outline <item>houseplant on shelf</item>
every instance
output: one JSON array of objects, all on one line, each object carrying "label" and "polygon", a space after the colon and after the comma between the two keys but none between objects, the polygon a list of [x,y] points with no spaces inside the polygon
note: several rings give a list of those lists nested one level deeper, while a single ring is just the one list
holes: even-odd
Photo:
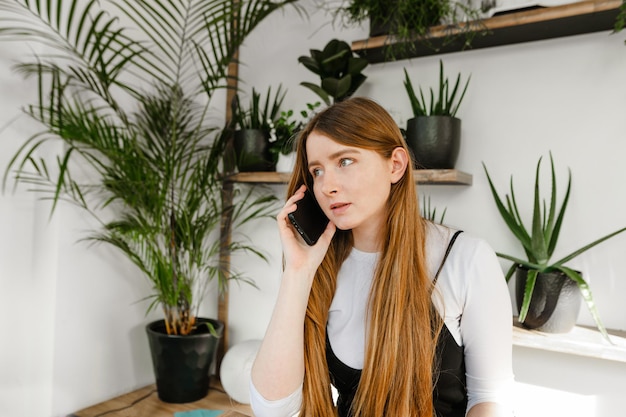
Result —
[{"label": "houseplant on shelf", "polygon": [[537,163],[535,178],[533,207],[530,233],[526,228],[520,214],[511,176],[510,193],[501,199],[483,162],[483,166],[498,210],[510,230],[522,245],[527,259],[497,252],[498,256],[513,262],[505,277],[508,282],[513,274],[516,273],[516,299],[519,311],[519,321],[526,327],[543,331],[559,333],[568,332],[575,324],[580,304],[580,296],[576,290],[572,295],[572,288],[579,290],[599,330],[608,341],[608,335],[600,318],[588,284],[580,272],[565,265],[584,252],[612,237],[626,230],[626,226],[604,236],[586,245],[555,262],[550,261],[557,244],[570,194],[571,184],[571,172],[569,172],[567,188],[559,209],[557,201],[557,186],[553,159],[550,153],[551,173],[551,189],[549,206],[542,197],[540,191],[540,179],[541,157]]},{"label": "houseplant on shelf", "polygon": [[429,101],[425,98],[421,86],[417,95],[406,68],[404,70],[405,78],[404,83],[405,89],[409,99],[414,117],[407,121],[406,137],[407,143],[413,153],[415,168],[436,169],[453,169],[460,151],[461,131],[461,120],[456,115],[467,90],[471,76],[468,77],[462,90],[460,90],[461,73],[458,73],[454,86],[450,85],[448,78],[444,74],[443,62],[439,60],[439,82],[436,92],[430,87]]},{"label": "houseplant on shelf", "polygon": [[[100,223],[85,240],[111,244],[135,264],[152,285],[148,310],[161,308],[165,319],[148,325],[147,331],[169,344],[152,351],[159,398],[169,402],[189,402],[207,395],[209,370],[218,340],[205,337],[208,333],[218,337],[222,322],[197,317],[199,305],[213,279],[223,291],[228,279],[245,279],[220,263],[219,227],[223,214],[232,214],[235,224],[267,215],[273,208],[273,199],[250,192],[238,198],[233,205],[222,206],[220,164],[229,132],[220,118],[211,114],[211,99],[217,90],[225,88],[229,65],[248,34],[267,16],[294,0],[279,2],[260,0],[233,2],[229,0],[100,1],[62,0],[0,0],[0,40],[39,43],[42,47],[18,64],[15,69],[38,85],[38,100],[25,108],[25,112],[39,127],[39,132],[23,141],[5,172],[5,185],[12,173],[16,183],[27,183],[52,202],[52,214],[60,200],[71,202]],[[175,363],[159,363],[159,354],[169,355],[175,342],[192,343],[196,339],[210,339],[197,363],[203,366],[187,378],[181,358]],[[261,253],[243,239],[235,238],[228,244],[231,250]],[[38,153],[47,142],[60,143],[56,153]]]},{"label": "houseplant on shelf", "polygon": [[331,39],[322,50],[310,49],[310,56],[302,55],[297,60],[311,71],[320,77],[320,85],[309,82],[302,82],[301,85],[307,87],[321,98],[326,105],[341,101],[353,95],[359,87],[363,84],[367,77],[362,72],[369,64],[367,60],[355,55],[348,44],[343,40]]},{"label": "houseplant on shelf", "polygon": [[[407,57],[415,50],[417,44],[425,45],[435,51],[451,42],[461,41],[465,47],[469,47],[474,37],[484,32],[480,17],[482,11],[474,7],[471,2],[448,0],[339,0],[325,7],[331,12],[334,21],[339,21],[343,27],[369,21],[369,37],[386,36],[384,52],[388,61]],[[433,44],[428,37],[433,27],[447,25],[442,43]]]},{"label": "houseplant on shelf", "polygon": [[234,149],[237,168],[240,172],[275,171],[278,154],[271,151],[271,143],[272,139],[271,132],[282,116],[281,109],[286,93],[280,84],[272,98],[272,86],[268,87],[264,102],[260,93],[253,87],[248,107],[243,107],[238,94],[233,98],[232,107],[232,112],[234,124]]},{"label": "houseplant on shelf", "polygon": [[274,122],[270,120],[270,152],[276,161],[276,170],[279,172],[291,172],[295,159],[295,145],[297,134],[310,119],[317,109],[322,104],[319,101],[314,103],[307,103],[307,109],[300,111],[301,120],[296,118],[293,110],[281,111],[281,116]]}]

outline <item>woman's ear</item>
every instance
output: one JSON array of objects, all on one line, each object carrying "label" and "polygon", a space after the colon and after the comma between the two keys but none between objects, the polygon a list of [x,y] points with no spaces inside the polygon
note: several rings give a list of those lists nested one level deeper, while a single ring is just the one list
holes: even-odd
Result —
[{"label": "woman's ear", "polygon": [[409,163],[409,157],[407,152],[404,148],[400,147],[396,147],[393,151],[390,159],[391,165],[391,176],[392,184],[397,183],[404,175]]}]

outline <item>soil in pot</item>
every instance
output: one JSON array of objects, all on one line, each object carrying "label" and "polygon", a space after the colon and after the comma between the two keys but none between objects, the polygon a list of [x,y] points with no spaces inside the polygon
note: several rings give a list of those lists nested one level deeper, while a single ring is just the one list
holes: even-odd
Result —
[{"label": "soil in pot", "polygon": [[[166,334],[164,320],[158,320],[146,326],[159,399],[169,403],[184,403],[196,401],[207,396],[209,389],[211,368],[216,359],[218,343],[223,331],[224,326],[222,322],[212,319],[198,318],[198,326],[194,333],[186,336],[170,335]],[[205,323],[212,323],[219,337],[213,336]]]}]

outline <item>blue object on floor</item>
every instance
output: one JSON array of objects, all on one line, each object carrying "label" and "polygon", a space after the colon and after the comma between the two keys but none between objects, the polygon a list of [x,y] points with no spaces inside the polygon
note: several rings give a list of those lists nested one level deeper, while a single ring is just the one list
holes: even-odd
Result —
[{"label": "blue object on floor", "polygon": [[221,410],[213,410],[200,409],[196,410],[179,412],[174,412],[174,417],[215,417],[225,412]]}]

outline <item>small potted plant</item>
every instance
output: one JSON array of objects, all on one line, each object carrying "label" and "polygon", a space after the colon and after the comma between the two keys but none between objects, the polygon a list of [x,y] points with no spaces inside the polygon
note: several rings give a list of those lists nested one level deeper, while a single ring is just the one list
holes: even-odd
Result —
[{"label": "small potted plant", "polygon": [[[271,138],[271,131],[276,129],[276,125],[282,116],[281,109],[286,93],[280,84],[272,96],[272,86],[268,87],[264,102],[260,94],[253,86],[249,104],[247,108],[242,106],[238,95],[234,97],[232,111],[235,126],[234,137],[234,147],[237,167],[240,172],[254,172],[275,171],[278,153],[272,151]],[[286,112],[284,119],[280,123],[281,132],[290,126]]]},{"label": "small potted plant", "polygon": [[308,121],[313,113],[315,113],[315,109],[321,105],[320,101],[313,103],[307,103],[307,109],[300,112],[302,119],[297,120],[293,110],[281,111],[281,115],[275,122],[270,120],[269,124],[270,130],[270,153],[273,159],[276,163],[276,170],[280,172],[290,172],[293,167],[295,152],[295,141],[298,133]]},{"label": "small potted plant", "polygon": [[460,88],[461,75],[459,72],[453,87],[444,73],[443,63],[440,59],[439,84],[436,92],[430,87],[429,102],[425,98],[421,86],[418,96],[405,67],[404,71],[405,77],[404,84],[411,106],[414,117],[407,121],[406,138],[409,147],[413,153],[415,168],[422,169],[453,169],[460,151],[461,131],[461,120],[456,115],[466,93],[471,76],[468,77],[461,91]]},{"label": "small potted plant", "polygon": [[513,262],[505,276],[507,283],[515,272],[516,276],[516,300],[519,311],[518,321],[526,327],[547,332],[561,333],[568,332],[575,324],[580,305],[580,292],[598,328],[607,340],[608,335],[601,321],[588,284],[580,272],[565,265],[584,252],[618,234],[626,231],[626,226],[604,236],[586,245],[555,262],[550,261],[557,244],[570,194],[571,184],[571,171],[569,175],[567,188],[560,207],[557,207],[557,186],[553,159],[550,153],[551,173],[551,189],[549,206],[541,196],[539,182],[541,163],[541,157],[536,166],[533,209],[530,232],[524,225],[515,195],[512,177],[510,184],[510,193],[504,199],[500,198],[484,163],[483,165],[497,208],[508,227],[523,247],[527,259],[497,252],[498,256]]},{"label": "small potted plant", "polygon": [[369,64],[366,59],[356,56],[346,42],[332,38],[325,46],[323,50],[310,49],[310,56],[299,56],[298,61],[311,71],[320,77],[320,85],[308,82],[300,83],[314,92],[323,100],[326,105],[341,101],[353,95],[359,87],[363,84],[367,77],[362,72]]}]

